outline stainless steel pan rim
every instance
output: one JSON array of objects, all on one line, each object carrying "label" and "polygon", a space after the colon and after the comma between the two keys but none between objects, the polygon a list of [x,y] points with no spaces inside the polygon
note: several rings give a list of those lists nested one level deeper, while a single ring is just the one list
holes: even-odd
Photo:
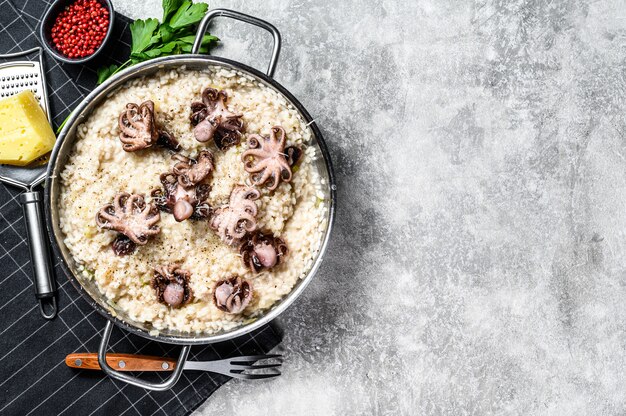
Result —
[{"label": "stainless steel pan rim", "polygon": [[318,268],[325,250],[332,226],[336,201],[334,177],[328,151],[317,126],[301,104],[286,90],[275,81],[254,69],[224,58],[198,55],[182,55],[171,58],[162,58],[132,67],[125,71],[119,73],[115,80],[102,85],[92,92],[76,109],[61,133],[52,154],[46,182],[46,210],[48,217],[48,225],[50,234],[54,236],[53,242],[59,251],[62,243],[59,232],[53,226],[58,223],[57,218],[52,218],[53,208],[51,198],[57,196],[52,194],[52,189],[56,189],[54,173],[58,168],[59,152],[68,132],[83,120],[82,112],[93,100],[107,94],[130,79],[140,76],[156,68],[161,68],[168,64],[176,64],[176,66],[188,66],[194,63],[200,63],[204,65],[219,65],[250,73],[261,78],[270,83],[288,98],[301,113],[317,137],[319,146],[328,170],[330,179],[329,184],[331,197],[329,203],[330,207],[328,219],[329,225],[321,245],[318,257],[308,275],[304,280],[306,284],[301,284],[277,307],[255,322],[228,333],[199,338],[157,336],[151,335],[147,332],[137,328],[114,316],[91,299],[90,295],[85,292],[80,283],[67,265],[68,259],[63,256],[63,267],[70,276],[70,280],[83,296],[87,298],[101,314],[112,320],[122,328],[157,341],[182,344],[203,344],[223,341],[242,335],[255,329],[270,321],[277,316],[293,302]]},{"label": "stainless steel pan rim", "polygon": [[[229,340],[248,333],[268,323],[278,316],[293,303],[306,287],[319,268],[328,243],[334,220],[336,201],[336,187],[329,153],[321,133],[316,124],[307,111],[293,95],[271,77],[253,68],[225,58],[204,55],[190,54],[155,59],[129,68],[119,73],[97,88],[84,99],[73,112],[60,134],[52,153],[47,173],[45,196],[47,223],[53,246],[62,256],[61,265],[72,284],[86,301],[97,311],[108,320],[101,346],[101,356],[105,357],[107,341],[112,329],[112,323],[127,331],[155,341],[173,344],[184,345],[180,358],[183,363],[189,351],[188,346],[213,343]],[[328,198],[326,231],[322,239],[317,257],[307,275],[297,283],[293,290],[266,313],[255,321],[232,330],[212,335],[197,335],[181,333],[176,335],[156,334],[128,322],[122,317],[116,316],[102,304],[107,302],[104,295],[95,296],[87,291],[70,265],[73,261],[64,245],[58,221],[58,210],[56,205],[60,186],[56,176],[60,171],[72,146],[76,129],[86,118],[100,101],[130,79],[152,74],[161,69],[183,67],[190,69],[205,69],[211,66],[219,66],[236,70],[251,76],[281,93],[299,112],[312,129],[323,160],[320,165],[325,167],[328,182],[325,186]],[[272,25],[259,19],[233,11],[222,9],[215,9],[207,14],[200,25],[197,40],[201,38],[211,20],[216,17],[225,16],[244,21],[262,27],[271,32],[274,37],[274,50],[267,73],[272,75],[280,49],[280,35]],[[120,373],[114,375],[105,368],[106,361],[100,364],[108,374],[125,382],[154,390],[165,390],[176,382],[180,374],[174,374],[164,383],[156,385],[138,381],[133,377],[125,377]]]}]

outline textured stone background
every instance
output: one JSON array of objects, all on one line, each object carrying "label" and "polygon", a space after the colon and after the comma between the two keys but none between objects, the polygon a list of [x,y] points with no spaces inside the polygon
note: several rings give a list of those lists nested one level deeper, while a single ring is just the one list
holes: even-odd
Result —
[{"label": "textured stone background", "polygon": [[[331,1],[213,1],[210,6],[233,8],[272,21],[284,34],[284,46],[276,78],[296,95],[318,121],[332,153],[338,179],[339,215],[328,256],[319,274],[301,299],[280,320],[286,332],[284,377],[263,383],[231,382],[200,407],[197,414],[340,415],[490,414],[613,415],[626,413],[626,310],[624,303],[626,292],[626,130],[625,115],[626,3],[615,1]],[[222,20],[212,29],[225,43],[216,53],[265,69],[270,43],[263,31]],[[116,9],[133,17],[159,16],[160,0],[115,0]]]}]

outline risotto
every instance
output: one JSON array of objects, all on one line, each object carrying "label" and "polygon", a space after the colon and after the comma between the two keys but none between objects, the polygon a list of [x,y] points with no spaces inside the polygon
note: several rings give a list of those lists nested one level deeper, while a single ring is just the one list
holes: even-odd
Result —
[{"label": "risotto", "polygon": [[[257,317],[290,292],[299,279],[304,277],[311,267],[319,249],[326,224],[324,195],[321,190],[323,182],[314,162],[317,156],[312,141],[312,132],[300,115],[281,95],[250,77],[237,71],[212,66],[204,71],[190,71],[183,68],[133,80],[112,94],[78,127],[77,138],[67,164],[62,171],[59,204],[60,227],[67,247],[77,264],[83,279],[94,279],[100,291],[132,320],[145,323],[157,330],[167,329],[199,333],[212,333],[233,328]],[[124,151],[121,141],[120,114],[128,103],[140,103],[152,101],[154,118],[181,145],[177,153],[193,159],[206,149],[212,153],[213,168],[205,181],[209,190],[205,202],[210,208],[212,218],[178,221],[171,212],[161,211],[157,233],[129,254],[119,256],[111,247],[120,234],[100,226],[95,219],[102,207],[112,202],[120,192],[145,196],[145,204],[155,204],[155,190],[163,188],[163,173],[172,171],[172,151],[155,147],[138,151]],[[284,244],[287,251],[273,267],[255,269],[242,260],[242,251],[237,244],[228,244],[213,225],[213,217],[232,203],[234,191],[242,186],[256,193],[258,197],[249,199],[256,214],[256,229]],[[277,179],[276,189],[257,185],[241,154],[252,147],[251,134],[267,137],[274,134],[275,125],[283,128],[287,145],[302,151],[289,181]],[[227,94],[227,110],[240,114],[243,127],[240,143],[219,150],[213,142],[199,142],[191,122],[191,103],[201,101],[201,94],[207,88],[223,91]],[[155,270],[173,264],[186,272],[191,299],[178,307],[165,303],[155,281]],[[240,311],[230,312],[216,302],[215,288],[222,282],[235,277],[250,284],[251,295]]]}]

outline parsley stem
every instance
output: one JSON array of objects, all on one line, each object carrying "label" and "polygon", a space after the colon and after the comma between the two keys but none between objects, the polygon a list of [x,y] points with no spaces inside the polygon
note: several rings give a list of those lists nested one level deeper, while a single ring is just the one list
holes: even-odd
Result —
[{"label": "parsley stem", "polygon": [[115,70],[111,73],[109,77],[117,73],[123,69],[127,66],[132,62],[131,59],[129,59],[123,63]]},{"label": "parsley stem", "polygon": [[70,112],[63,122],[60,124],[56,131],[56,132],[57,137],[67,122],[70,117],[72,113],[73,112]]}]

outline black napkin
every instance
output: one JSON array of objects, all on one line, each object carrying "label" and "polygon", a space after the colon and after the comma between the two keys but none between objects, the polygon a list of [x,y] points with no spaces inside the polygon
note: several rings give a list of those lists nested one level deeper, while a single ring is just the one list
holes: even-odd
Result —
[{"label": "black napkin", "polygon": [[[59,315],[52,322],[41,318],[34,295],[32,273],[21,206],[16,199],[19,191],[0,184],[0,415],[121,415],[178,415],[189,414],[230,378],[221,375],[199,372],[185,372],[174,388],[165,392],[151,392],[110,379],[100,372],[70,369],[64,365],[64,357],[71,352],[93,352],[97,350],[106,321],[80,297],[60,268],[59,259],[55,257],[55,271],[59,288]],[[129,19],[117,13],[113,37],[96,62],[85,65],[61,64],[45,55],[45,63],[51,111],[55,125],[59,125],[84,96],[94,88],[96,83],[96,68],[103,63],[119,63],[128,56],[130,37],[128,29]],[[8,53],[39,46],[38,26],[49,1],[35,0],[0,0],[0,53]],[[283,336],[277,327],[270,325],[248,335],[226,343],[191,348],[191,360],[208,360],[240,355],[265,353],[277,345]],[[116,328],[110,342],[111,351],[176,357],[180,347],[157,343],[123,332]],[[169,373],[139,374],[152,380],[163,380]]]}]

